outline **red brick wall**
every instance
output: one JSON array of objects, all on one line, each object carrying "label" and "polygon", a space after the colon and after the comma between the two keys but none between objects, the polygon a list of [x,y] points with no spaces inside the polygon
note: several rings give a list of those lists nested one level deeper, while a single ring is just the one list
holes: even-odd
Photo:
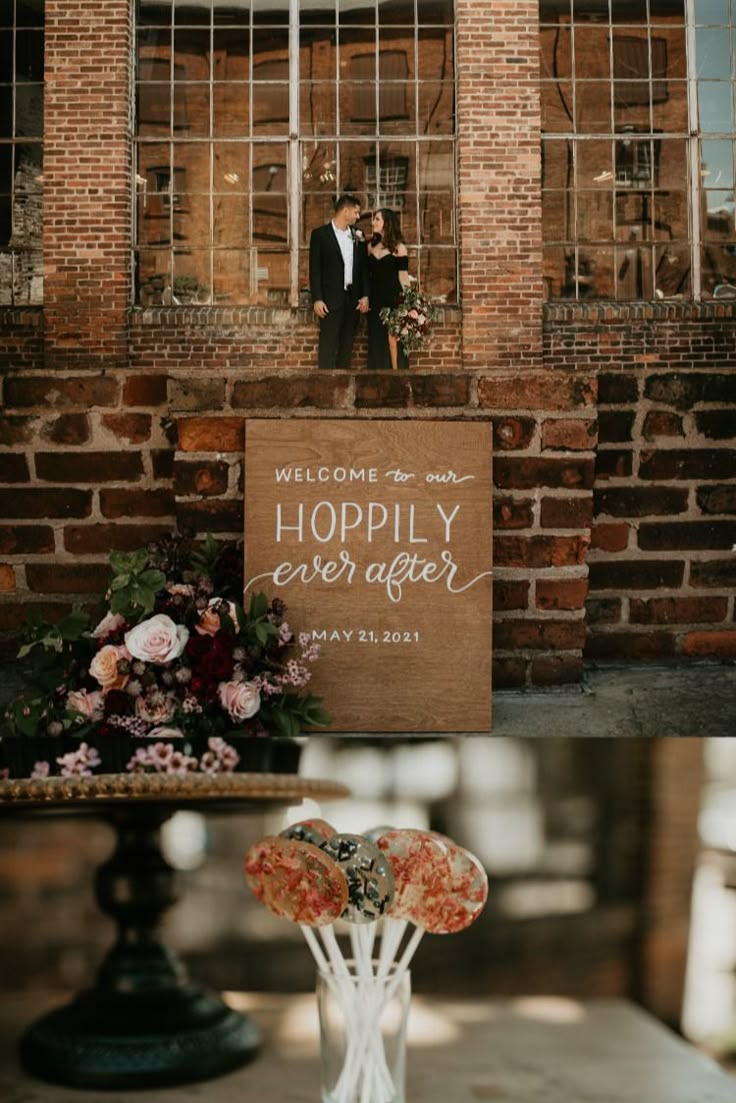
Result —
[{"label": "red brick wall", "polygon": [[[0,455],[0,632],[18,624],[28,600],[56,608],[103,588],[107,550],[133,547],[180,521],[217,534],[241,533],[243,420],[247,416],[493,419],[495,445],[495,686],[577,682],[585,648],[593,659],[734,656],[734,460],[729,438],[735,403],[733,305],[542,306],[536,4],[458,0],[460,308],[446,307],[432,346],[404,373],[327,373],[314,371],[316,327],[310,313],[268,309],[130,308],[129,16],[124,0],[110,0],[100,18],[97,4],[48,2],[47,141],[45,176],[45,308],[3,314]],[[364,362],[365,346],[358,342],[355,364]]]}]

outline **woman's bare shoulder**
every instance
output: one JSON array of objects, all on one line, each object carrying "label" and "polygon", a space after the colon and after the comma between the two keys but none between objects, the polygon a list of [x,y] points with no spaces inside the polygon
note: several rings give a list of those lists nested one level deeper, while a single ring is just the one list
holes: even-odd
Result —
[{"label": "woman's bare shoulder", "polygon": [[408,251],[405,242],[399,242],[396,246],[394,250],[394,255],[399,256],[404,256],[408,255]]}]

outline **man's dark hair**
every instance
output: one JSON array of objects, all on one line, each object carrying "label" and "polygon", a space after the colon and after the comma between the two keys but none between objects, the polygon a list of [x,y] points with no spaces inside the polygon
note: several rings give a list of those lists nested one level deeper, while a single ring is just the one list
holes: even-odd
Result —
[{"label": "man's dark hair", "polygon": [[334,209],[336,215],[342,210],[349,207],[352,208],[361,206],[360,200],[355,196],[347,193],[340,196],[335,202]]}]

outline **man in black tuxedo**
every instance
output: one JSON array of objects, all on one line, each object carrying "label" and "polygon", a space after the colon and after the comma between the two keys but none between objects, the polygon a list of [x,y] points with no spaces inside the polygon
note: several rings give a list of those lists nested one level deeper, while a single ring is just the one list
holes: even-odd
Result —
[{"label": "man in black tuxedo", "polygon": [[328,369],[350,369],[354,335],[359,313],[366,313],[369,308],[367,278],[367,262],[365,242],[356,238],[353,228],[360,216],[360,203],[354,196],[344,195],[336,201],[334,219],[311,232],[309,261],[310,287],[314,312],[319,320],[319,340],[318,367]]}]

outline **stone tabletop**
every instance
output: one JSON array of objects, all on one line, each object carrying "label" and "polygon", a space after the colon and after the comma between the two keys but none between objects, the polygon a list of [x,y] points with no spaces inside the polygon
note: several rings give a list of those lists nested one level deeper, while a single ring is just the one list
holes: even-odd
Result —
[{"label": "stone tabletop", "polygon": [[[410,1016],[407,1103],[715,1103],[736,1103],[736,1081],[646,1014],[622,1001],[579,1002],[542,996],[503,1001],[483,1000],[453,1001],[414,997]],[[253,1015],[267,1036],[262,1054],[253,1064],[213,1081],[143,1093],[129,1092],[74,1091],[29,1080],[15,1065],[15,1041],[22,1028],[61,998],[5,994],[0,998],[0,1100],[4,1103],[145,1103],[182,1103],[319,1103],[317,1020],[313,996],[228,995],[228,1003]]]}]

